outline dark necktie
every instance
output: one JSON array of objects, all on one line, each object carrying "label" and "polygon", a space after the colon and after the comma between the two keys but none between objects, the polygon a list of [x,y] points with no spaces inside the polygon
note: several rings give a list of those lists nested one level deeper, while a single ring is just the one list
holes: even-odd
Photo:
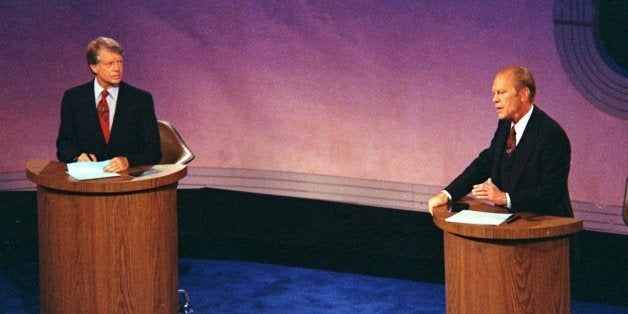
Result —
[{"label": "dark necktie", "polygon": [[109,120],[109,109],[107,99],[106,99],[109,94],[106,89],[101,92],[101,99],[99,102],[97,107],[100,125],[106,142],[108,143],[110,135]]},{"label": "dark necktie", "polygon": [[510,156],[510,155],[515,148],[516,146],[516,134],[514,125],[513,125],[510,130],[509,135],[507,141],[506,149],[506,153]]}]

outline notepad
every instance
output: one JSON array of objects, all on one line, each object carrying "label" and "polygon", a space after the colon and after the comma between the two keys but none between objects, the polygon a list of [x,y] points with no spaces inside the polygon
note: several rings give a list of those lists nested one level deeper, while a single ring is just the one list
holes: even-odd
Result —
[{"label": "notepad", "polygon": [[74,178],[78,180],[87,180],[110,177],[114,177],[121,176],[117,173],[113,172],[106,172],[102,169],[109,164],[110,160],[95,162],[76,162],[67,164],[68,174]]},{"label": "notepad", "polygon": [[510,218],[514,214],[506,213],[495,213],[485,212],[470,210],[462,210],[460,212],[445,219],[445,221],[450,222],[471,224],[482,225],[499,225],[503,223]]}]

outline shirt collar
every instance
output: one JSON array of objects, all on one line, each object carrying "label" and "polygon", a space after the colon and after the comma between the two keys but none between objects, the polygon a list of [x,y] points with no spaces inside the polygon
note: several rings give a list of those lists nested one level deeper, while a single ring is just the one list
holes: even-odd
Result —
[{"label": "shirt collar", "polygon": [[[98,81],[94,78],[94,87],[95,99],[98,99],[104,89],[103,87],[99,85]],[[115,85],[107,89],[109,93],[109,96],[116,100],[118,95],[119,89],[119,85]]]},{"label": "shirt collar", "polygon": [[530,119],[532,112],[534,108],[534,105],[532,105],[528,112],[520,119],[518,123],[515,124],[511,123],[511,126],[514,125],[516,134],[516,142],[518,143],[521,138]]}]

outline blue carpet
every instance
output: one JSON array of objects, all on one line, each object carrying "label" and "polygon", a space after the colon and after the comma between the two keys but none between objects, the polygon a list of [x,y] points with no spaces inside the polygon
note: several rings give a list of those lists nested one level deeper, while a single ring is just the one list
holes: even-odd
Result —
[{"label": "blue carpet", "polygon": [[[180,287],[187,290],[191,300],[190,304],[195,313],[394,313],[445,313],[445,291],[443,285],[369,276],[293,267],[245,262],[187,259],[179,259]],[[39,313],[38,271],[36,262],[5,264],[0,271],[0,313]],[[628,313],[628,308],[572,300],[572,313]]]},{"label": "blue carpet", "polygon": [[444,286],[439,285],[351,274],[283,266],[240,262],[182,260],[180,264],[181,287],[189,291],[192,308],[202,313],[214,312],[219,313],[325,313],[407,313],[419,311],[425,313],[442,313],[445,307],[444,298]]}]

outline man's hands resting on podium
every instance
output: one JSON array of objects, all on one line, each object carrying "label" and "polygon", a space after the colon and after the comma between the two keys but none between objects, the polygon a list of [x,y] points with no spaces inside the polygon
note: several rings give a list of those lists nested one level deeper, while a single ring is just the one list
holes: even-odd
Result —
[{"label": "man's hands resting on podium", "polygon": [[[489,201],[499,206],[503,206],[508,204],[508,200],[505,192],[501,191],[498,187],[494,185],[490,178],[483,183],[474,185],[471,192],[474,197],[478,199],[483,200]],[[448,197],[444,192],[440,192],[440,193],[433,197],[428,201],[428,209],[430,214],[433,215],[434,208],[447,204],[450,201]]]},{"label": "man's hands resting on podium", "polygon": [[120,172],[128,169],[129,167],[129,163],[127,158],[125,157],[114,157],[108,165],[103,168],[104,171],[109,172]]},{"label": "man's hands resting on podium", "polygon": [[[119,156],[120,157],[115,157],[111,159],[111,161],[108,165],[103,168],[103,171],[110,172],[120,172],[129,169],[129,163],[127,158]],[[96,155],[92,154],[83,153],[76,158],[76,162],[84,162],[97,161]]]},{"label": "man's hands resting on podium", "polygon": [[433,197],[428,201],[428,209],[430,214],[433,215],[433,211],[436,207],[447,204],[449,202],[449,198],[448,197],[444,192],[440,192],[440,193]]},{"label": "man's hands resting on podium", "polygon": [[498,206],[504,206],[508,204],[508,200],[505,192],[502,192],[498,187],[494,185],[490,178],[483,183],[479,184],[473,186],[472,195],[477,199],[489,201]]}]

